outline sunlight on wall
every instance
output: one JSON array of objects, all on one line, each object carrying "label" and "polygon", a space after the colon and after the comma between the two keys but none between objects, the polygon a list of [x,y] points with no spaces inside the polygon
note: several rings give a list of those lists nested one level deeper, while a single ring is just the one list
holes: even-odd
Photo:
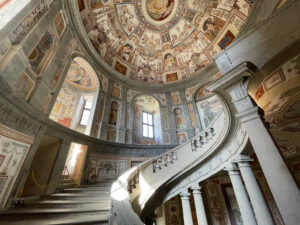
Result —
[{"label": "sunlight on wall", "polygon": [[132,172],[137,168],[135,167],[132,168],[128,170],[122,175],[121,175],[117,181],[113,183],[111,190],[111,197],[116,200],[118,201],[122,201],[130,197],[128,192],[127,189],[127,184],[128,178]]},{"label": "sunlight on wall", "polygon": [[139,177],[139,181],[141,193],[139,199],[139,203],[142,209],[144,207],[145,203],[149,197],[150,195],[151,197],[154,192],[154,191],[151,187],[147,182],[144,177],[140,174]]}]

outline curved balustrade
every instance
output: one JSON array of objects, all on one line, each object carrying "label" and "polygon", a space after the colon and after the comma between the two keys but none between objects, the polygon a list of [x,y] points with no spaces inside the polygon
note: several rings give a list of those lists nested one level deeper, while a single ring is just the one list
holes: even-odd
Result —
[{"label": "curved balustrade", "polygon": [[[221,149],[225,149],[229,152],[227,148],[223,148],[233,141],[235,137],[242,137],[237,133],[241,132],[241,129],[236,129],[240,132],[233,132],[232,137],[228,137],[230,125],[230,120],[229,113],[223,110],[216,117],[209,127],[191,140],[157,157],[155,157],[143,163],[127,172],[119,178],[112,189],[112,212],[110,220],[111,224],[115,224],[119,225],[124,224],[143,224],[139,217],[151,199],[155,195],[160,193],[161,188],[165,186],[175,178],[180,176],[195,167],[204,163],[215,157],[210,157]],[[232,146],[235,150],[240,149],[241,146]],[[174,191],[169,193],[171,195],[178,192]],[[127,196],[123,198],[117,197],[122,195]],[[126,218],[122,216],[126,214]]]}]

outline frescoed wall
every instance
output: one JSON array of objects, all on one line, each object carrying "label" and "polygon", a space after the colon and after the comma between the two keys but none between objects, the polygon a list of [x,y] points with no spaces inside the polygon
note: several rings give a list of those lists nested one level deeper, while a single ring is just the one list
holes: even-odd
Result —
[{"label": "frescoed wall", "polygon": [[[161,126],[161,122],[160,107],[158,102],[154,97],[146,95],[141,95],[134,99],[132,104],[133,114],[132,138],[132,143],[135,144],[163,144]],[[154,133],[154,138],[144,138],[143,135],[142,116],[142,112],[147,112],[153,115]]]},{"label": "frescoed wall", "polygon": [[217,116],[222,110],[222,106],[217,96],[214,96],[210,97],[201,101],[196,102],[198,113],[200,118],[201,124],[204,129],[210,126],[210,125]]},{"label": "frescoed wall", "polygon": [[109,124],[116,126],[117,126],[119,122],[118,123],[119,119],[119,111],[120,107],[118,102],[116,101],[112,101],[111,104],[110,109],[109,120]]},{"label": "frescoed wall", "polygon": [[0,10],[6,6],[6,5],[12,1],[13,0],[0,0]]},{"label": "frescoed wall", "polygon": [[[91,124],[85,125],[81,125],[80,122],[83,114],[84,108],[86,102],[91,102],[93,106],[89,109],[90,113],[89,120],[93,120],[93,114],[95,110],[95,107],[98,96],[98,92],[100,87],[99,81],[95,72],[87,62],[84,59],[76,57],[73,61],[69,69],[65,80],[61,89],[60,90],[55,103],[52,109],[51,113],[49,117],[53,120],[69,128],[74,129],[80,132],[85,133],[89,133],[91,128]],[[60,68],[57,72],[61,72]],[[56,81],[53,86],[55,87]]]},{"label": "frescoed wall", "polygon": [[164,204],[165,223],[161,223],[161,225],[183,225],[182,216],[182,211],[180,206],[181,202],[180,198],[177,196],[176,196],[165,203]]},{"label": "frescoed wall", "polygon": [[[24,19],[10,34],[12,38],[12,45],[19,44],[23,39],[30,31],[37,22],[45,13],[49,8],[49,4],[47,0],[41,0],[37,6],[31,11],[29,15],[27,15]],[[1,1],[5,4],[7,4],[8,1],[7,0],[3,0]]]},{"label": "frescoed wall", "polygon": [[89,181],[91,184],[96,183],[103,181],[107,179],[115,179],[119,177],[122,173],[131,168],[131,167],[136,165],[136,162],[142,162],[148,159],[147,157],[120,157],[104,155],[99,154],[95,153],[92,153],[89,160]]},{"label": "frescoed wall", "polygon": [[0,124],[0,208],[4,207],[9,196],[10,196],[11,192],[27,154],[34,140],[34,138],[23,134],[9,128]]},{"label": "frescoed wall", "polygon": [[176,107],[176,109],[175,107],[173,111],[174,113],[175,121],[176,129],[182,129],[186,128],[186,122],[183,111],[182,107]]},{"label": "frescoed wall", "polygon": [[44,71],[48,64],[53,54],[56,44],[55,35],[51,32],[47,31],[41,39],[37,45],[28,56],[32,69],[36,72],[37,75],[39,75]]},{"label": "frescoed wall", "polygon": [[[299,178],[300,152],[300,122],[300,74],[300,54],[297,55],[281,65],[269,74],[267,74],[262,81],[249,83],[249,93],[263,111],[265,120],[270,124],[270,131],[282,154],[285,158],[296,181],[300,184]],[[290,158],[294,158],[290,162]]]},{"label": "frescoed wall", "polygon": [[[235,195],[230,180],[229,176],[223,176],[207,180],[204,184],[204,188],[203,193],[205,195],[206,199],[208,214],[210,217],[213,225],[241,225],[245,224],[241,217],[240,209],[239,209]],[[275,224],[280,225],[284,224],[273,197],[261,170],[259,169],[253,171],[258,181],[264,197],[272,215],[274,220]]]}]

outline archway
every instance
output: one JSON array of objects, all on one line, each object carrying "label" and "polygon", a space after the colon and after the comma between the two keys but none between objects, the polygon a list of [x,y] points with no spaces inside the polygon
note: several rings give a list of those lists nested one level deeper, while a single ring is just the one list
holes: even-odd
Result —
[{"label": "archway", "polygon": [[93,117],[95,111],[98,94],[100,87],[99,80],[94,70],[87,61],[79,57],[75,57],[70,67],[62,87],[59,93],[50,115],[51,119],[65,126],[78,131],[84,133],[88,135],[90,134]]}]

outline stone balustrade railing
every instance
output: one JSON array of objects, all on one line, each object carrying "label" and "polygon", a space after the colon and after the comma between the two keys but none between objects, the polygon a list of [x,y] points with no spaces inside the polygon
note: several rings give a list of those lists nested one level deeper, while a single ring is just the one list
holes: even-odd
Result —
[{"label": "stone balustrade railing", "polygon": [[[155,194],[155,192],[171,179],[184,171],[187,171],[203,161],[215,151],[225,140],[229,131],[230,119],[228,113],[224,110],[217,115],[211,125],[191,140],[157,157],[155,157],[131,169],[129,173],[120,177],[116,183],[119,187],[121,182],[124,187],[121,189],[112,189],[112,207],[111,224],[143,224],[139,218],[139,217],[148,200]],[[126,198],[122,201],[119,199],[115,199],[113,196],[118,196],[118,192],[123,193]],[[127,219],[121,217],[120,213],[124,214],[124,209],[126,211]],[[121,205],[126,205],[126,210],[123,206],[121,211]],[[130,220],[129,218],[134,218],[134,220]]]}]

